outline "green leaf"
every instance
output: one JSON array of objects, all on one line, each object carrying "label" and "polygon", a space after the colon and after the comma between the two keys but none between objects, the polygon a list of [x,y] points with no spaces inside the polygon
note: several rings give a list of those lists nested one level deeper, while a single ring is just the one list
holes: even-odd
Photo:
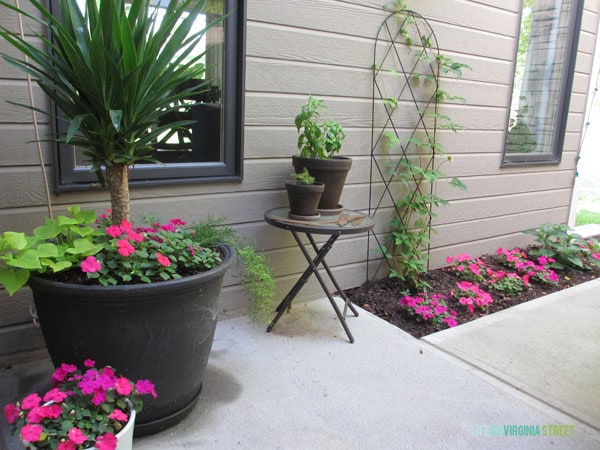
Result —
[{"label": "green leaf", "polygon": [[0,243],[5,248],[18,251],[23,249],[27,247],[27,240],[25,234],[20,232],[12,232],[8,231],[3,234]]},{"label": "green leaf", "polygon": [[4,286],[4,287],[11,297],[17,290],[18,290],[25,285],[29,278],[30,270],[22,269],[16,269],[6,268],[0,270],[0,285]]},{"label": "green leaf", "polygon": [[13,258],[9,260],[6,260],[6,264],[12,267],[16,267],[25,269],[30,270],[38,270],[42,269],[37,251],[30,249],[17,255]]},{"label": "green leaf", "polygon": [[453,177],[450,182],[450,185],[455,188],[461,189],[461,190],[465,191],[467,190],[467,186],[459,179],[455,177]]},{"label": "green leaf", "polygon": [[83,238],[79,238],[81,239],[76,239],[73,243],[73,247],[67,249],[67,253],[75,255],[89,256],[97,253],[102,250],[103,246],[94,244],[88,240]]},{"label": "green leaf", "polygon": [[75,134],[76,134],[80,127],[83,120],[89,115],[85,114],[87,115],[80,115],[74,118],[71,122],[68,129],[66,138],[65,139],[66,143],[70,143],[71,140]]},{"label": "green leaf", "polygon": [[96,212],[93,210],[84,210],[73,216],[77,218],[82,224],[94,224],[96,221]]},{"label": "green leaf", "polygon": [[69,261],[61,261],[57,262],[49,261],[46,264],[46,261],[41,261],[45,264],[55,273],[58,272],[63,271],[72,267],[74,265]]},{"label": "green leaf", "polygon": [[569,256],[566,258],[571,265],[576,267],[582,269],[584,268],[584,264],[580,258],[573,256]]},{"label": "green leaf", "polygon": [[79,224],[78,220],[72,217],[65,216],[63,215],[59,215],[56,220],[59,226],[62,227],[70,225],[77,225]]},{"label": "green leaf", "polygon": [[51,243],[42,243],[38,246],[37,251],[40,258],[54,258],[59,256],[59,253],[58,248],[55,244]]},{"label": "green leaf", "polygon": [[109,113],[113,126],[117,132],[120,131],[120,128],[123,115],[123,111],[121,110],[111,110],[113,109],[109,110]]},{"label": "green leaf", "polygon": [[45,225],[35,228],[33,232],[34,236],[41,240],[45,241],[53,238],[59,235],[61,231],[60,227],[56,221],[47,220]]},{"label": "green leaf", "polygon": [[82,237],[86,237],[94,234],[97,230],[91,227],[71,227],[70,230],[75,233]]},{"label": "green leaf", "polygon": [[69,420],[65,420],[61,423],[61,427],[63,431],[64,432],[68,432],[74,426],[72,422]]}]

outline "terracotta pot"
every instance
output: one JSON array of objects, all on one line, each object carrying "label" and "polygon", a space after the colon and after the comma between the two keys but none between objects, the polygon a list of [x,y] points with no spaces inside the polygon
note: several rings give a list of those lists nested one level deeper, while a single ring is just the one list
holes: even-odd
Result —
[{"label": "terracotta pot", "polygon": [[309,185],[302,184],[294,179],[290,181],[286,181],[286,187],[290,208],[290,213],[295,216],[312,217],[316,217],[318,205],[325,188],[324,184],[320,182],[315,182],[315,184]]},{"label": "terracotta pot", "polygon": [[311,175],[315,177],[316,181],[321,182],[325,184],[325,190],[322,195],[317,209],[324,210],[338,209],[340,206],[339,202],[344,186],[346,178],[352,164],[352,158],[336,156],[330,159],[322,160],[324,159],[304,158],[296,155],[291,159],[296,173],[299,173],[306,167]]}]

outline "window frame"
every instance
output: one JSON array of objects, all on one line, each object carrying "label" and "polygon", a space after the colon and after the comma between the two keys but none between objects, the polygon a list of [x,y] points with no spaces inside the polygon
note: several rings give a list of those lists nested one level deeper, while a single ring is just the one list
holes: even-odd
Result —
[{"label": "window frame", "polygon": [[[560,88],[556,109],[555,130],[552,140],[552,151],[545,153],[510,153],[506,151],[512,100],[516,71],[520,33],[516,39],[513,63],[513,75],[505,126],[501,167],[514,166],[545,165],[551,164],[556,165],[560,164],[562,159],[562,153],[565,136],[574,77],[576,60],[584,6],[584,0],[573,0],[573,7],[569,19],[566,49],[568,53],[561,75],[562,82]],[[523,0],[521,0],[521,11],[520,25],[522,18]]]},{"label": "window frame", "polygon": [[[245,76],[246,0],[225,0],[226,11],[223,80],[221,137],[224,157],[222,162],[165,163],[135,165],[130,172],[130,186],[159,186],[221,182],[241,182],[243,178],[244,110]],[[57,193],[101,188],[95,174],[82,166],[75,166],[73,146],[55,141],[53,147],[55,181],[54,186]],[[51,122],[52,137],[66,133],[68,125],[64,120],[60,120],[60,112],[55,104],[51,101],[51,111],[53,115]],[[56,15],[61,12],[57,0],[50,0],[50,11]]]}]

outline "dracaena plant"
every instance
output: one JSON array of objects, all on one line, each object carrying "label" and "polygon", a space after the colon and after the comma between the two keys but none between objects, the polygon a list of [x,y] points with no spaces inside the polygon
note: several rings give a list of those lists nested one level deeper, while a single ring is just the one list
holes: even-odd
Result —
[{"label": "dracaena plant", "polygon": [[203,54],[194,53],[207,29],[196,30],[195,23],[204,8],[205,0],[169,0],[163,15],[147,0],[86,0],[82,11],[77,0],[60,0],[60,17],[56,17],[39,0],[28,0],[37,12],[31,13],[0,0],[0,4],[40,24],[44,30],[35,34],[47,48],[39,47],[4,27],[0,27],[0,36],[27,57],[27,61],[4,54],[6,60],[32,77],[63,113],[69,122],[67,134],[57,139],[82,148],[100,182],[110,193],[114,224],[119,224],[124,220],[130,221],[129,170],[134,163],[153,161],[150,155],[159,136],[169,129],[189,126],[191,122],[183,120],[163,125],[159,119],[170,111],[179,110],[183,102],[207,88],[204,82],[182,90],[182,83],[190,79],[202,79],[204,73]]}]

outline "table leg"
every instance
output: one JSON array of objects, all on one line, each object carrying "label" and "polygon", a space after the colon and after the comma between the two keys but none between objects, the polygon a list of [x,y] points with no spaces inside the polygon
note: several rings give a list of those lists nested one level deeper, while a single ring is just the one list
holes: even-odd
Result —
[{"label": "table leg", "polygon": [[[343,299],[345,304],[344,309],[343,316],[346,317],[347,309],[349,308],[357,318],[359,316],[358,312],[355,308],[342,289],[333,275],[328,265],[324,259],[321,264],[325,269],[330,279],[334,285],[337,291]],[[311,234],[307,234],[309,240],[315,252],[319,251],[318,247]]]},{"label": "table leg", "polygon": [[276,317],[271,322],[267,328],[267,332],[270,332],[286,310],[290,307],[292,301],[307,281],[312,273],[316,272],[318,266],[332,247],[334,242],[337,240],[338,235],[332,235],[319,251],[313,260],[308,253],[297,233],[295,231],[291,231],[298,245],[306,259],[309,261],[309,265],[302,275],[276,309],[277,313]]},{"label": "table leg", "polygon": [[[298,245],[309,265],[301,277],[277,308],[277,315],[267,328],[267,332],[270,332],[287,308],[290,306],[293,299],[306,282],[312,273],[314,273],[323,290],[327,296],[351,343],[353,343],[354,339],[345,320],[345,315],[343,315],[329,291],[326,284],[318,271],[318,266],[321,264],[326,265],[324,259],[339,236],[335,234],[330,236],[327,242],[319,249],[311,235],[307,232],[306,234],[316,253],[315,259],[312,258],[296,232],[292,230],[292,233]],[[339,292],[339,286],[335,280],[328,266],[326,270]],[[353,312],[358,315],[352,306]]]}]

